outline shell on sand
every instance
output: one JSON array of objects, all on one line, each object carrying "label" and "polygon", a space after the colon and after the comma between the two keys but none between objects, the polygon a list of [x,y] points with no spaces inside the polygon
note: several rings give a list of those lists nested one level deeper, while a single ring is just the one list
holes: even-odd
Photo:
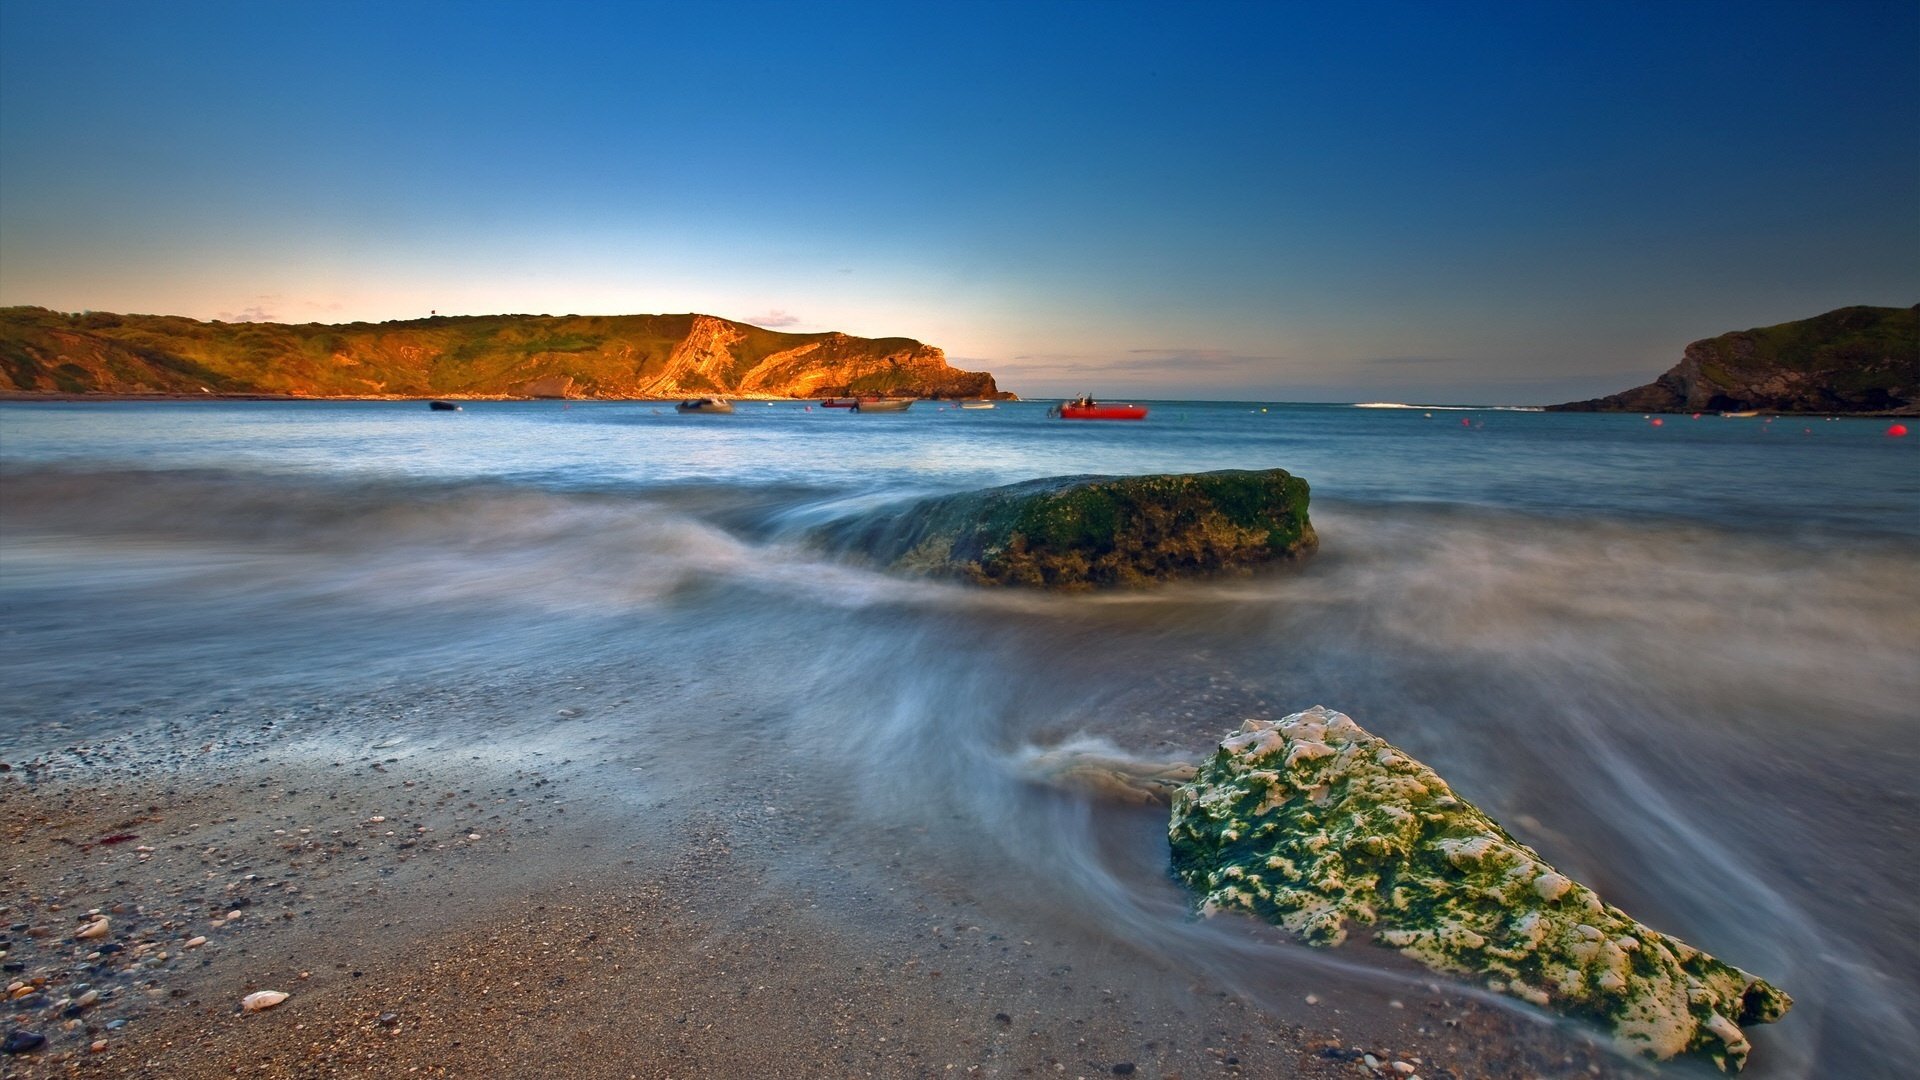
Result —
[{"label": "shell on sand", "polygon": [[285,992],[266,990],[249,994],[244,997],[241,1004],[243,1011],[251,1013],[263,1011],[274,1007],[286,1000],[290,995]]}]

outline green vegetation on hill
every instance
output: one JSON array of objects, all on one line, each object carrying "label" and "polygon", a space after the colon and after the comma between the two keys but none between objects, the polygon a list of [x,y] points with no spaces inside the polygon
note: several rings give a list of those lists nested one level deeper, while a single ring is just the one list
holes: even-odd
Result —
[{"label": "green vegetation on hill", "polygon": [[1726,334],[1689,344],[1680,363],[1650,384],[1607,397],[1550,407],[1561,411],[1749,411],[1831,413],[1920,413],[1920,306],[1905,308],[1855,306],[1839,309],[1811,318]]},{"label": "green vegetation on hill", "polygon": [[940,350],[906,338],[863,339],[837,333],[787,334],[703,315],[554,316],[540,315],[463,316],[342,325],[207,322],[172,316],[64,313],[33,307],[0,308],[0,392],[59,394],[249,394],[306,397],[672,397],[695,391],[795,396],[871,392],[923,396],[991,396],[997,393],[991,374],[953,370]]}]

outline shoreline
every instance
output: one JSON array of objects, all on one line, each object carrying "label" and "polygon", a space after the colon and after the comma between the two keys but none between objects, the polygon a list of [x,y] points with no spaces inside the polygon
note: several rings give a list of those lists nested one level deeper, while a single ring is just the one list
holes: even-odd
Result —
[{"label": "shoreline", "polygon": [[[607,403],[632,402],[669,403],[689,400],[689,395],[665,397],[532,397],[506,395],[362,395],[335,397],[252,394],[119,394],[27,393],[0,391],[0,402],[81,402],[96,401],[122,403],[202,401],[207,402],[232,402],[237,401],[283,403],[323,402],[427,402],[440,400],[452,402],[516,402]],[[732,400],[809,403],[841,395],[823,395],[804,397],[750,393],[714,392],[710,395]],[[990,398],[961,398],[915,397],[913,401],[950,401],[973,400],[1013,401],[1023,400],[1009,392]]]},{"label": "shoreline", "polygon": [[[436,400],[454,402],[666,403],[688,400],[688,395],[665,397],[537,397],[506,395],[393,395],[303,396],[260,394],[196,394],[174,393],[140,394],[0,391],[0,403],[61,403],[94,402],[120,403],[237,402],[287,403],[326,402],[412,402],[424,404]],[[1580,415],[1627,415],[1690,416],[1689,410],[1601,409],[1572,409],[1556,406],[1472,405],[1392,405],[1395,410],[1497,411],[1550,413]],[[1699,418],[1732,419],[1766,418],[1901,419],[1920,417],[1920,407],[1866,412],[1796,412],[1756,410],[1754,418],[1703,412]],[[717,392],[711,396],[743,401],[807,403],[844,395],[819,395],[804,397],[751,393]],[[1047,401],[1051,398],[1023,398],[1009,390],[986,398],[913,397],[913,401],[960,401],[987,400],[997,402]],[[1376,403],[1314,402],[1279,402],[1283,404],[1384,408]],[[1223,402],[1229,404],[1258,404],[1272,401],[1264,398]],[[1203,402],[1176,401],[1172,404],[1220,403],[1208,398]]]},{"label": "shoreline", "polygon": [[[1287,983],[1283,1000],[1247,995],[1203,973],[1130,952],[1101,927],[1054,923],[976,904],[963,887],[851,872],[841,881],[794,881],[782,868],[795,836],[754,806],[722,807],[708,797],[620,800],[592,766],[566,761],[477,761],[459,751],[318,740],[310,729],[234,715],[203,741],[137,734],[70,745],[0,773],[0,824],[7,832],[7,980],[31,986],[8,1025],[48,1037],[44,1048],[8,1059],[9,1075],[163,1077],[361,1075],[660,1077],[920,1075],[1395,1076],[1390,1063],[1404,1060],[1426,1079],[1629,1074],[1611,1054],[1447,983],[1402,988],[1388,1009],[1374,990]],[[292,995],[269,1012],[242,1013],[241,997],[261,989]],[[112,923],[103,938],[76,939],[94,911]]]}]

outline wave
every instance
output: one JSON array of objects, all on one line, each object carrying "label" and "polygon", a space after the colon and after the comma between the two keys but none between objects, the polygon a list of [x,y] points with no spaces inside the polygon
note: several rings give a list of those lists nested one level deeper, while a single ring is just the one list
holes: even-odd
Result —
[{"label": "wave", "polygon": [[[898,493],[729,484],[562,492],[498,483],[341,482],[216,473],[28,471],[8,475],[0,518],[0,713],[87,721],[122,702],[166,698],[177,713],[213,694],[276,700],[294,683],[336,698],[374,678],[434,686],[495,679],[591,686],[625,710],[569,739],[668,776],[763,768],[839,822],[837,860],[867,854],[882,865],[911,841],[916,864],[998,904],[1044,904],[1173,963],[1395,979],[1364,951],[1307,952],[1214,920],[1194,924],[1164,871],[1165,817],[1087,797],[1196,759],[1247,716],[1275,717],[1324,701],[1424,760],[1524,841],[1639,919],[1777,982],[1801,1001],[1778,1033],[1759,1032],[1758,1075],[1819,1075],[1821,1063],[1910,1057],[1920,1008],[1920,867],[1901,857],[1915,769],[1913,703],[1920,694],[1920,547],[1905,539],[1863,539],[1614,518],[1561,518],[1459,506],[1317,504],[1321,553],[1298,569],[1135,592],[1066,597],[945,585],[851,566],[799,539],[823,520],[880,513]],[[553,711],[516,710],[478,694],[434,722],[541,730]]]},{"label": "wave", "polygon": [[1364,402],[1352,404],[1352,408],[1442,411],[1495,411],[1518,412],[1544,412],[1546,408],[1538,406],[1504,406],[1498,405],[1470,406],[1423,405],[1392,402]]}]

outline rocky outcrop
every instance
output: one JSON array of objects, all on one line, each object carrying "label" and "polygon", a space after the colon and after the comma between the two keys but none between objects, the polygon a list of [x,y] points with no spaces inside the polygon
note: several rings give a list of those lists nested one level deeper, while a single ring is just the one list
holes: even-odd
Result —
[{"label": "rocky outcrop", "polygon": [[1307,554],[1317,542],[1307,514],[1308,484],[1282,469],[1125,477],[1073,477],[1045,479],[933,499],[825,527],[817,537],[825,544],[893,569],[986,584],[1065,589],[1135,585],[1246,568]]},{"label": "rocky outcrop", "polygon": [[19,307],[0,309],[0,393],[279,395],[301,397],[509,397],[674,398],[714,394],[773,397],[873,394],[924,397],[1001,397],[991,374],[953,369],[940,349],[906,338],[864,339],[839,333],[785,334],[706,315],[440,317],[382,324],[302,325],[206,322],[174,317],[59,312]]},{"label": "rocky outcrop", "polygon": [[1281,926],[1313,944],[1338,945],[1353,925],[1372,928],[1373,938],[1437,970],[1463,975],[1542,1007],[1599,1021],[1628,1049],[1663,1060],[1681,1054],[1702,1054],[1729,1072],[1740,1069],[1751,1048],[1740,1027],[1779,1020],[1792,1000],[1773,985],[1635,921],[1553,867],[1456,794],[1436,773],[1337,712],[1318,707],[1277,721],[1248,720],[1173,798],[1170,834],[1175,871],[1201,898],[1202,912],[1239,908]]},{"label": "rocky outcrop", "polygon": [[1552,411],[1704,412],[1751,411],[1788,413],[1920,415],[1920,305],[1912,308],[1847,307],[1805,320],[1725,334],[1689,344],[1680,362],[1652,383],[1611,396],[1547,407]]}]

